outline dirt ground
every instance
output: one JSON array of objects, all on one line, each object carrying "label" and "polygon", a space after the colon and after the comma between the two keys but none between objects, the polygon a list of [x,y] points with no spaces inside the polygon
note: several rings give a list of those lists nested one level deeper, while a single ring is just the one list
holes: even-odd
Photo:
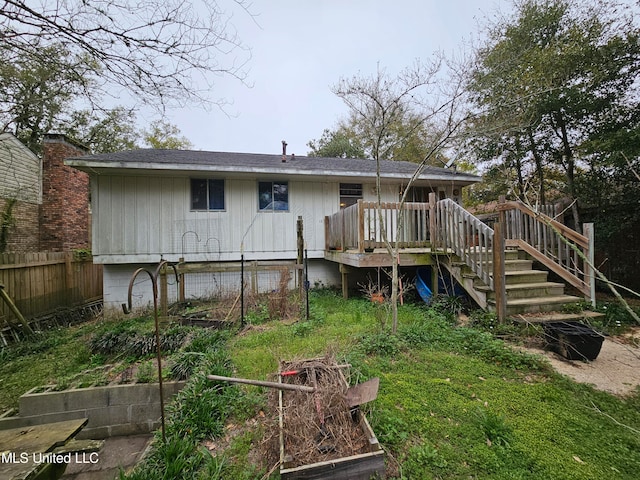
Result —
[{"label": "dirt ground", "polygon": [[578,382],[590,384],[597,389],[621,396],[629,395],[635,392],[640,384],[640,326],[623,335],[615,337],[606,337],[603,343],[602,348],[598,356],[594,361],[588,362],[568,360],[556,353],[539,347],[529,347],[523,348],[528,352],[539,354],[547,358],[555,370],[560,373],[568,376]]}]

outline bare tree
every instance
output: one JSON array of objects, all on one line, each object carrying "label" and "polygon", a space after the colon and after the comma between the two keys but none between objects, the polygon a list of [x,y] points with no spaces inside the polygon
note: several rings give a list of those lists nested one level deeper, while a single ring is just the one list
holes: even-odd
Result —
[{"label": "bare tree", "polygon": [[214,75],[230,75],[241,80],[246,78],[245,66],[251,53],[240,41],[230,21],[234,8],[248,14],[244,0],[228,0],[229,11],[225,11],[217,1],[155,0],[90,0],[45,1],[3,0],[0,9],[0,34],[4,48],[13,55],[6,60],[10,62],[25,56],[44,59],[44,48],[52,44],[60,45],[79,57],[87,58],[96,78],[103,81],[103,87],[117,85],[145,103],[163,108],[171,104],[184,104],[188,102],[211,103],[210,95]]},{"label": "bare tree", "polygon": [[[396,334],[398,319],[397,307],[399,288],[399,277],[398,273],[400,233],[404,227],[403,208],[410,187],[423,171],[429,160],[449,142],[464,120],[457,117],[457,107],[462,94],[460,81],[448,82],[449,91],[442,91],[439,76],[443,62],[437,55],[429,64],[417,61],[394,77],[379,68],[375,74],[369,77],[357,76],[347,79],[342,79],[331,90],[346,103],[360,128],[359,138],[367,138],[376,169],[377,211],[383,241],[392,260],[392,283],[391,294],[392,316],[392,332]],[[400,200],[395,232],[388,232],[382,216],[381,181],[381,162],[390,156],[398,143],[425,125],[431,130],[429,149],[409,181]],[[396,126],[399,122],[410,127],[402,130],[403,134],[398,136]]]}]

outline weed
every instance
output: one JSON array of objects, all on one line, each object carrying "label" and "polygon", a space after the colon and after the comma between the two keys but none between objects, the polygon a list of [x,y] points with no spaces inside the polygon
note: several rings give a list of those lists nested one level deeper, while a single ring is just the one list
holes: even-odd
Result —
[{"label": "weed", "polygon": [[434,296],[430,304],[431,308],[450,319],[455,320],[460,313],[465,309],[463,297],[452,295],[446,295],[440,294],[435,296]]},{"label": "weed", "polygon": [[248,311],[245,315],[245,323],[252,325],[258,325],[266,323],[270,320],[270,315],[269,310],[267,304],[261,303],[254,308]]},{"label": "weed", "polygon": [[172,378],[179,380],[185,380],[194,372],[201,362],[205,353],[199,352],[182,351],[175,354],[170,357],[169,366]]},{"label": "weed", "polygon": [[387,357],[391,357],[399,353],[400,349],[400,341],[396,335],[390,335],[387,331],[365,335],[361,338],[358,347],[365,355],[378,355]]},{"label": "weed", "polygon": [[136,381],[139,383],[151,383],[157,381],[157,370],[154,363],[149,361],[139,364],[136,374]]},{"label": "weed", "polygon": [[406,442],[409,437],[409,426],[401,416],[396,416],[389,412],[385,412],[385,414],[376,416],[372,422],[372,426],[379,440],[387,446],[396,449],[402,446]]},{"label": "weed", "polygon": [[435,447],[428,443],[423,443],[409,447],[405,460],[403,461],[402,470],[403,477],[409,478],[419,478],[423,475],[425,471],[432,471],[446,468],[448,464],[446,460]]},{"label": "weed", "polygon": [[189,337],[186,343],[183,347],[183,350],[189,352],[204,352],[221,349],[225,347],[226,343],[230,336],[229,331],[223,330],[196,329]]},{"label": "weed", "polygon": [[[620,334],[630,326],[636,324],[636,322],[623,305],[617,302],[609,302],[598,305],[597,311],[604,314],[604,318],[600,319],[596,318],[591,320],[591,324],[595,329],[607,334],[612,335]],[[636,307],[636,313],[640,313]]]},{"label": "weed", "polygon": [[562,312],[567,313],[579,314],[586,310],[592,310],[592,306],[589,302],[582,300],[584,301],[579,301],[566,304],[563,305],[561,309]]},{"label": "weed", "polygon": [[506,422],[505,417],[494,412],[484,409],[479,409],[476,416],[476,420],[478,425],[489,444],[504,448],[511,448],[513,432],[511,427]]},{"label": "weed", "polygon": [[301,322],[296,322],[292,327],[292,331],[294,336],[300,337],[304,337],[309,335],[313,327],[313,323],[309,321],[303,321]]}]

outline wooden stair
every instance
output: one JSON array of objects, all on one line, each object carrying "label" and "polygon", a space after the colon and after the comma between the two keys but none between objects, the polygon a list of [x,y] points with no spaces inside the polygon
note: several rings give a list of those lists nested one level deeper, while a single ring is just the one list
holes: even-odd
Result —
[{"label": "wooden stair", "polygon": [[[548,281],[548,271],[534,269],[532,261],[525,252],[515,249],[507,249],[505,253],[505,287],[507,303],[506,312],[507,316],[545,312],[551,312],[561,310],[563,305],[582,301],[580,297],[565,294],[565,284]],[[462,262],[455,258],[443,263],[454,277],[477,303],[480,307],[490,311],[495,311],[496,296],[494,291],[478,277]]]}]

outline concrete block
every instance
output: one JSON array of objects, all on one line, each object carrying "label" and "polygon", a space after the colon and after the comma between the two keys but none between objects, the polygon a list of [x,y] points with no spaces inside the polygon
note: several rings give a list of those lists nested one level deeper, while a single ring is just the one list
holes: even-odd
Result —
[{"label": "concrete block", "polygon": [[[78,438],[107,438],[112,435],[148,433],[160,427],[159,385],[155,383],[109,386],[69,390],[61,392],[45,392],[41,393],[29,392],[20,398],[20,416],[14,417],[0,418],[0,428],[47,423],[80,418],[89,418],[88,423]],[[165,404],[184,386],[186,382],[165,382],[163,386]]]},{"label": "concrete block", "polygon": [[113,405],[111,406],[87,410],[87,417],[89,421],[87,424],[88,427],[93,427],[106,426],[116,424],[127,423],[131,422],[130,409],[129,405]]},{"label": "concrete block", "polygon": [[108,406],[109,389],[105,387],[93,387],[89,388],[67,390],[60,393],[65,396],[65,404],[70,408],[81,406],[87,409],[94,409]]},{"label": "concrete block", "polygon": [[19,398],[19,411],[22,416],[28,416],[37,415],[53,411],[57,412],[69,410],[70,406],[67,404],[68,398],[63,395],[63,392],[45,392],[43,393],[26,393]]}]

